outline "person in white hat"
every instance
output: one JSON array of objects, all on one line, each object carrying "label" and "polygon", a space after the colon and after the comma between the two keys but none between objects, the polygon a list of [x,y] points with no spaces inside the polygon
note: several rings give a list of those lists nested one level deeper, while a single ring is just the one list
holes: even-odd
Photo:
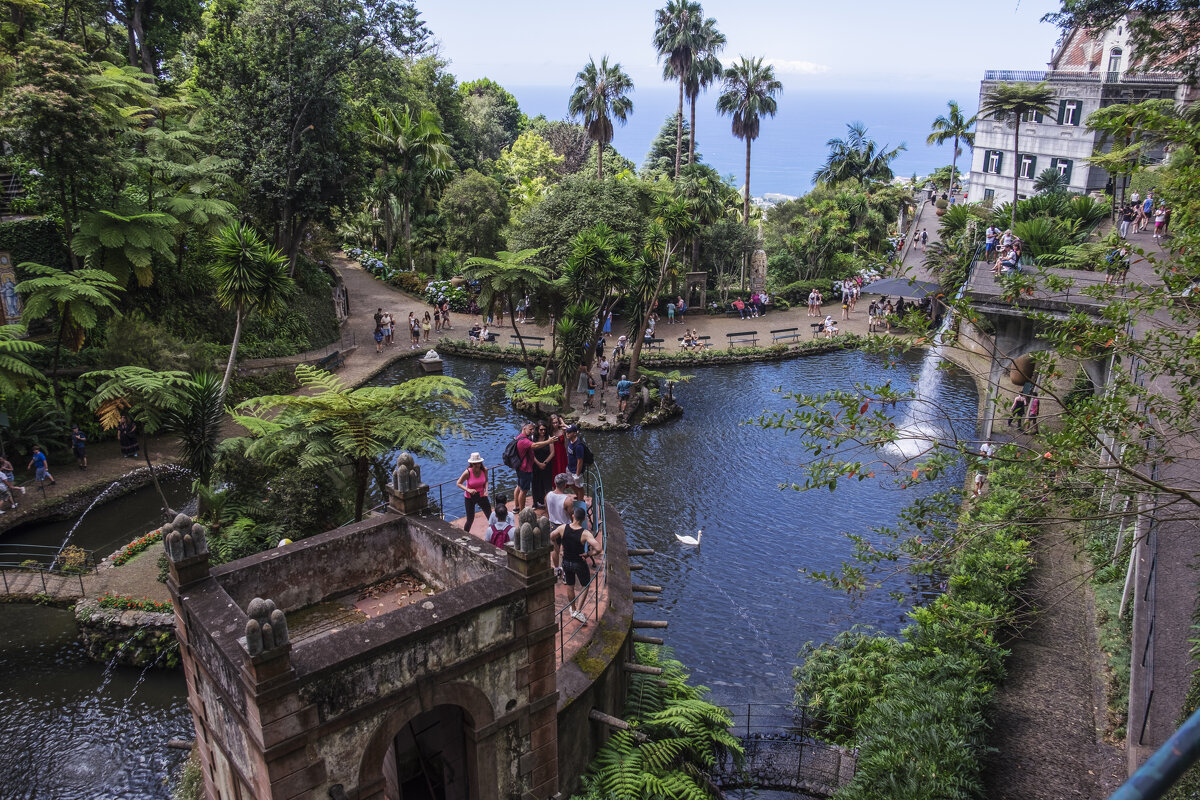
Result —
[{"label": "person in white hat", "polygon": [[464,502],[466,514],[464,529],[470,533],[475,516],[476,506],[482,511],[485,519],[491,517],[492,509],[488,494],[488,474],[483,458],[479,452],[472,452],[468,460],[467,467],[461,475],[456,484],[464,493]]}]

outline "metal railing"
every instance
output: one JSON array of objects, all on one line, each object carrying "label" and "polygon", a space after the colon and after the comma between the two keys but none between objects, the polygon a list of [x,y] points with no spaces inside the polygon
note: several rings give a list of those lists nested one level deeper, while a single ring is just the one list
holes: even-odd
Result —
[{"label": "metal railing", "polygon": [[2,545],[0,549],[0,582],[3,586],[5,595],[12,592],[11,574],[24,575],[32,573],[38,575],[42,586],[42,594],[50,594],[50,587],[46,580],[48,575],[60,578],[59,587],[66,581],[78,579],[81,596],[86,594],[83,582],[83,575],[93,573],[98,565],[93,551],[82,550],[83,558],[77,569],[66,570],[60,557],[58,547],[45,545]]},{"label": "metal railing", "polygon": [[1164,73],[1095,72],[1051,71],[1025,70],[985,70],[984,81],[1025,82],[1034,82],[1051,81],[1060,82],[1123,83],[1177,84],[1182,81],[1180,76]]},{"label": "metal railing", "polygon": [[[585,590],[586,598],[575,597],[575,609],[589,616],[590,621],[594,623],[600,618],[602,592],[607,593],[608,564],[604,489],[601,474],[597,468],[591,467],[584,472],[584,495],[593,499],[588,509],[588,522],[593,536],[601,543],[602,555],[598,565],[593,558],[588,558],[595,572]],[[556,619],[558,630],[558,648],[560,665],[565,661],[567,644],[573,641],[582,634],[587,635],[587,629],[581,624],[568,636],[566,632],[566,626],[572,604],[568,603],[557,610]]]}]

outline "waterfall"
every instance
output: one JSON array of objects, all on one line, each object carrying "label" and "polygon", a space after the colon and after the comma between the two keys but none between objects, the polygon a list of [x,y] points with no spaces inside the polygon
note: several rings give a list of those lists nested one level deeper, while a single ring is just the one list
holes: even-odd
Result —
[{"label": "waterfall", "polygon": [[113,489],[120,486],[120,481],[115,481],[97,495],[80,516],[75,523],[67,533],[56,555],[55,564],[73,535],[88,514],[100,501],[105,496]]},{"label": "waterfall", "polygon": [[[914,397],[905,404],[902,414],[896,423],[898,438],[886,448],[906,461],[922,456],[932,450],[938,440],[946,433],[934,401],[941,382],[941,366],[945,335],[954,323],[954,312],[949,308],[933,339],[932,346],[925,356],[914,389]],[[963,296],[966,286],[965,281],[955,297],[956,302]]]}]

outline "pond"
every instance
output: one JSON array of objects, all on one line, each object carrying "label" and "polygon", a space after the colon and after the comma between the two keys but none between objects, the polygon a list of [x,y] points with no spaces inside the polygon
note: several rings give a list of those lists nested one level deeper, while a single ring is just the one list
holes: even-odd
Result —
[{"label": "pond", "polygon": [[[780,490],[779,485],[802,479],[803,453],[796,436],[745,424],[765,411],[788,407],[778,389],[811,393],[888,379],[899,392],[911,391],[923,365],[920,353],[887,357],[852,350],[765,364],[696,367],[693,381],[675,387],[685,415],[661,426],[625,433],[590,433],[585,436],[602,472],[607,498],[620,512],[631,546],[655,549],[636,581],[664,586],[660,603],[638,607],[639,618],[669,620],[666,642],[699,682],[710,687],[719,702],[789,702],[792,697],[791,671],[801,646],[809,640],[822,641],[855,624],[869,624],[892,633],[904,625],[904,610],[925,590],[898,576],[887,588],[903,592],[910,602],[900,606],[882,590],[855,602],[842,593],[819,586],[799,569],[835,569],[852,552],[843,532],[863,533],[894,522],[900,509],[921,494],[964,483],[962,466],[920,489],[900,490],[890,478],[840,482],[836,492]],[[471,451],[480,451],[488,464],[495,464],[523,418],[513,412],[496,382],[511,368],[454,357],[446,359],[445,374],[462,379],[477,397],[462,419],[470,438],[446,440],[446,463],[422,461],[423,479],[431,486],[458,478]],[[974,436],[978,396],[972,377],[952,368],[934,373],[931,399],[946,411],[957,436]],[[375,380],[382,385],[422,374],[414,363],[401,363]],[[451,485],[445,492],[450,516],[461,516],[459,494]],[[674,534],[692,534],[704,530],[701,548],[685,547]],[[903,403],[891,414],[902,417]]]},{"label": "pond", "polygon": [[[890,522],[915,495],[884,478],[839,484],[837,491],[796,492],[778,487],[800,477],[804,456],[795,437],[745,424],[763,412],[787,406],[775,389],[815,392],[889,378],[901,392],[912,387],[921,366],[920,356],[880,356],[850,351],[767,364],[695,368],[696,379],[675,389],[686,414],[662,426],[633,432],[586,435],[604,477],[608,500],[620,511],[632,546],[655,548],[636,581],[664,586],[661,602],[639,607],[639,618],[669,620],[665,638],[696,681],[710,687],[718,703],[789,702],[792,695],[791,671],[801,646],[808,640],[822,641],[858,622],[895,632],[903,625],[905,608],[925,590],[900,576],[890,584],[910,601],[902,606],[880,592],[856,602],[801,575],[800,566],[829,570],[851,552],[843,532],[862,532]],[[0,686],[0,798],[168,798],[164,777],[184,756],[164,748],[168,738],[193,738],[181,674],[106,667],[87,661],[68,611],[11,605],[0,611],[0,668],[7,678]],[[470,452],[478,450],[494,464],[521,421],[495,383],[509,367],[450,357],[445,374],[462,379],[476,396],[462,421],[471,438],[448,438],[445,463],[422,459],[424,480],[431,485],[457,479]],[[156,523],[157,497],[148,489],[93,511],[71,541],[104,554]],[[978,396],[971,378],[952,369],[935,380],[934,398],[950,411],[957,435],[973,435]],[[58,544],[71,523],[47,523],[4,540]],[[382,374],[375,382],[385,384],[419,375],[417,364],[405,361]],[[673,535],[693,533],[705,530],[701,548],[684,547]],[[963,483],[961,468],[920,492]],[[460,495],[450,486],[446,503],[456,517]]]}]

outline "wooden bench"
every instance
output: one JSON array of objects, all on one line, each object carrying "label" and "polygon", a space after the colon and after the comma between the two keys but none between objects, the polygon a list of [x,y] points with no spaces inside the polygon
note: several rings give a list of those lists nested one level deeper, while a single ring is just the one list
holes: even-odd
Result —
[{"label": "wooden bench", "polygon": [[[696,339],[700,348],[706,349],[712,347],[711,336],[706,335],[704,336],[697,336]],[[678,341],[681,348],[683,348],[684,338],[679,336]]]},{"label": "wooden bench", "polygon": [[812,338],[818,338],[823,332],[824,326],[824,322],[817,322],[815,323],[811,323],[810,326],[812,330]]},{"label": "wooden bench", "polygon": [[784,339],[790,339],[793,341],[798,341],[799,333],[796,327],[790,328],[776,329],[769,331],[771,332],[774,344]]},{"label": "wooden bench", "polygon": [[514,334],[509,334],[510,345],[519,345],[522,339],[527,346],[544,349],[545,345],[545,337],[529,336],[518,337]]},{"label": "wooden bench", "polygon": [[731,349],[738,344],[747,344],[753,346],[757,345],[758,337],[757,331],[747,331],[743,332],[733,332],[725,334],[728,338],[729,348]]},{"label": "wooden bench", "polygon": [[664,350],[664,338],[651,338],[645,341],[644,345],[647,349],[654,350]]},{"label": "wooden bench", "polygon": [[344,358],[339,350],[331,353],[323,357],[315,364],[318,369],[332,372],[345,365]]}]

